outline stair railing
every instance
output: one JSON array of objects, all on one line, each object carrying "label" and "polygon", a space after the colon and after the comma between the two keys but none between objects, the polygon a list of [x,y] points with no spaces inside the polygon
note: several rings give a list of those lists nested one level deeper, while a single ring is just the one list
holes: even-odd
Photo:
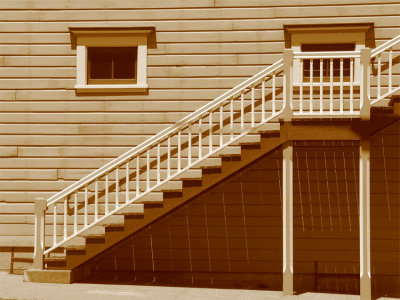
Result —
[{"label": "stair railing", "polygon": [[[110,216],[120,211],[151,192],[160,190],[162,185],[205,160],[250,132],[256,127],[276,118],[281,114],[285,107],[282,67],[283,63],[281,59],[194,112],[142,143],[48,199],[45,212],[48,216],[47,222],[50,228],[49,247],[43,251],[44,255],[65,244]],[[45,233],[41,232],[43,245]]]},{"label": "stair railing", "polygon": [[384,43],[371,51],[371,59],[372,59],[370,67],[371,67],[369,79],[370,81],[369,92],[369,96],[371,105],[372,105],[400,90],[399,84],[394,84],[394,74],[393,70],[395,65],[399,65],[400,61],[398,60],[399,56],[394,57],[393,52],[394,48],[400,45],[400,34],[394,38]]}]

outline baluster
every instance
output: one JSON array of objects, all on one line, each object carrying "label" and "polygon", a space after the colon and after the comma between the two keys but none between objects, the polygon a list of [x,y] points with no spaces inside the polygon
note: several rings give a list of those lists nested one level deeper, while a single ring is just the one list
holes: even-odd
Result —
[{"label": "baluster", "polygon": [[263,122],[265,119],[265,84],[266,78],[264,78],[262,79],[261,94],[261,118]]},{"label": "baluster", "polygon": [[220,110],[220,147],[222,147],[223,143],[223,105],[221,105]]},{"label": "baluster", "polygon": [[190,166],[192,161],[192,155],[191,150],[192,144],[191,146],[192,140],[192,124],[190,123],[188,127],[188,166]]},{"label": "baluster", "polygon": [[85,186],[84,201],[84,227],[86,228],[88,224],[88,185]]},{"label": "baluster", "polygon": [[251,127],[254,127],[255,123],[255,86],[253,85],[251,89]]},{"label": "baluster", "polygon": [[233,97],[230,102],[230,137],[231,141],[233,138],[233,134],[234,128],[233,130],[234,122],[234,114],[233,110],[234,102],[233,104],[234,100]]},{"label": "baluster", "polygon": [[389,51],[389,67],[388,71],[389,75],[388,82],[388,91],[389,93],[392,89],[392,48],[390,48]]},{"label": "baluster", "polygon": [[119,166],[117,166],[116,171],[116,190],[115,205],[116,210],[119,206]]},{"label": "baluster", "polygon": [[275,114],[276,108],[276,93],[275,89],[276,85],[276,76],[275,72],[273,72],[272,81],[272,110],[273,114]]},{"label": "baluster", "polygon": [[159,184],[161,179],[160,168],[160,144],[158,144],[157,147],[157,184]]},{"label": "baluster", "polygon": [[340,58],[340,112],[342,115],[343,111],[343,58]]},{"label": "baluster", "polygon": [[171,175],[171,140],[170,136],[168,136],[167,143],[167,178],[169,179]]},{"label": "baluster", "polygon": [[350,111],[352,114],[354,110],[353,89],[353,66],[354,58],[350,58]]},{"label": "baluster", "polygon": [[241,120],[241,130],[243,133],[244,127],[244,91],[242,91],[241,94],[241,116],[240,114]]},{"label": "baluster", "polygon": [[125,201],[127,204],[129,201],[129,189],[130,191],[129,186],[129,161],[127,161],[126,166],[126,180]]},{"label": "baluster", "polygon": [[67,196],[64,200],[64,208],[63,215],[64,213],[63,220],[63,233],[64,241],[67,237],[67,214],[68,204],[67,199],[68,201]]},{"label": "baluster", "polygon": [[56,201],[53,205],[53,245],[56,245],[57,243],[57,205]]},{"label": "baluster", "polygon": [[378,54],[378,67],[377,84],[377,99],[379,99],[381,94],[381,54]]},{"label": "baluster", "polygon": [[299,107],[300,113],[303,113],[303,80],[303,59],[300,59],[300,81],[299,98],[300,102],[299,103]]},{"label": "baluster", "polygon": [[210,112],[209,117],[209,153],[211,153],[213,149],[212,134],[213,131],[212,126],[212,118],[213,112]]},{"label": "baluster", "polygon": [[330,62],[330,69],[329,67],[330,71],[330,113],[333,113],[333,60],[331,57]]},{"label": "baluster", "polygon": [[138,155],[136,159],[136,197],[139,197],[140,193],[140,155]]},{"label": "baluster", "polygon": [[147,168],[146,177],[146,190],[149,190],[150,188],[150,149],[147,150],[146,159],[146,164]]},{"label": "baluster", "polygon": [[181,169],[181,131],[178,132],[178,133],[177,150],[177,165],[178,173]]},{"label": "baluster", "polygon": [[77,222],[78,216],[77,217],[78,205],[78,193],[75,193],[74,196],[74,233],[78,232],[77,231],[77,226],[78,220]]},{"label": "baluster", "polygon": [[105,214],[108,215],[109,211],[109,176],[108,172],[105,176]]},{"label": "baluster", "polygon": [[310,105],[309,110],[311,114],[313,111],[313,59],[310,59],[310,92],[309,90],[310,98]]},{"label": "baluster", "polygon": [[95,222],[98,218],[98,179],[96,179],[95,182]]},{"label": "baluster", "polygon": [[199,136],[198,149],[199,155],[198,153],[198,158],[199,160],[202,156],[202,117],[200,117],[199,122]]},{"label": "baluster", "polygon": [[320,59],[320,112],[322,115],[323,111],[323,59]]}]

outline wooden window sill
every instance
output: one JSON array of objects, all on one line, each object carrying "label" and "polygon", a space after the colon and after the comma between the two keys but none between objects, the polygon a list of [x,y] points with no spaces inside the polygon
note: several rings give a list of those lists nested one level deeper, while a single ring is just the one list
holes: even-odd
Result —
[{"label": "wooden window sill", "polygon": [[147,84],[90,84],[88,85],[75,85],[75,87],[74,87],[78,93],[110,93],[127,92],[138,93],[145,92],[149,89]]}]

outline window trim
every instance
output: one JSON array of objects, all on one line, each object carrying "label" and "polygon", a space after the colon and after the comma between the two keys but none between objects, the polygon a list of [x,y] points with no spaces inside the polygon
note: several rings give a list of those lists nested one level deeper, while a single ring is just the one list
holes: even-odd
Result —
[{"label": "window trim", "polygon": [[[72,47],[76,49],[77,56],[76,71],[76,84],[74,87],[78,93],[107,92],[145,92],[148,90],[147,77],[147,58],[148,38],[153,30],[149,29],[115,28],[70,28]],[[113,84],[115,83],[98,84],[88,83],[88,47],[137,47],[137,69],[136,74],[137,78],[136,83]]]}]

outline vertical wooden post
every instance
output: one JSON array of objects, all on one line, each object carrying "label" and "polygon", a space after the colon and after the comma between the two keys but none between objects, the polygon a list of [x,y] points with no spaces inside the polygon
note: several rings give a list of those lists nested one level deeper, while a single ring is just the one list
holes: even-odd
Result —
[{"label": "vertical wooden post", "polygon": [[359,168],[360,194],[359,204],[360,214],[360,219],[359,223],[360,229],[360,300],[371,300],[371,277],[370,254],[370,141],[366,139],[360,140],[360,164]]},{"label": "vertical wooden post", "polygon": [[370,48],[365,48],[361,49],[360,58],[360,106],[361,104],[360,111],[360,116],[362,120],[370,120],[370,112],[369,89],[369,80],[371,52]]},{"label": "vertical wooden post", "polygon": [[43,255],[45,244],[45,212],[47,204],[45,198],[36,198],[35,201],[35,207],[34,205],[35,213],[35,244],[34,251],[33,262],[32,269],[43,269]]},{"label": "vertical wooden post", "polygon": [[[284,105],[284,109],[282,113],[282,119],[285,121],[291,121],[292,115],[292,106],[293,84],[293,49],[284,49],[283,54],[283,88],[284,90],[283,95]],[[301,73],[300,76],[304,76]]]},{"label": "vertical wooden post", "polygon": [[283,226],[283,295],[293,295],[293,142],[288,142],[284,145],[283,152]]}]

